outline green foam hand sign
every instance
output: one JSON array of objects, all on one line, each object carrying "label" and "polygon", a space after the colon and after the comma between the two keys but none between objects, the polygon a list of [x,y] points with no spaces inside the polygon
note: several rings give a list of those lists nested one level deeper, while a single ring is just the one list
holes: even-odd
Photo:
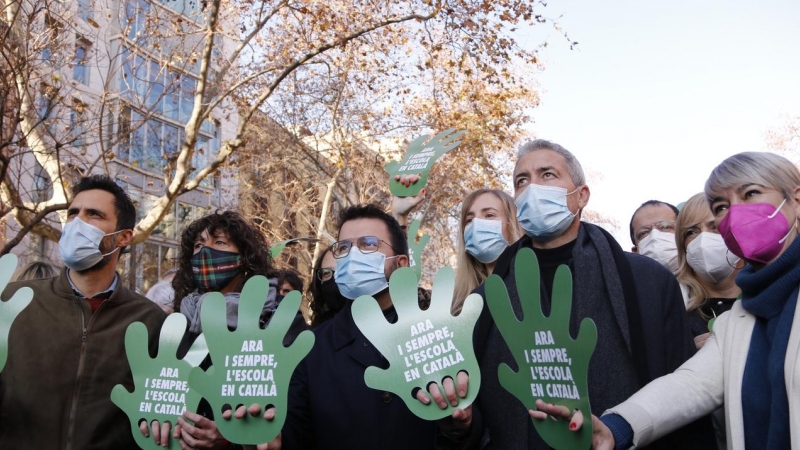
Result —
[{"label": "green foam hand sign", "polygon": [[423,234],[417,241],[417,236],[421,223],[419,220],[415,220],[408,226],[407,233],[407,238],[409,250],[410,266],[415,272],[419,280],[421,278],[422,270],[422,264],[421,257],[424,249],[431,237],[427,234]]},{"label": "green foam hand sign", "polygon": [[575,432],[569,430],[569,421],[538,420],[532,419],[537,431],[547,444],[556,449],[588,449],[592,439],[591,414],[587,388],[588,365],[597,341],[597,330],[593,320],[586,318],[581,322],[577,339],[570,337],[569,328],[572,299],[572,283],[571,272],[567,266],[561,266],[557,269],[552,289],[551,313],[547,318],[541,310],[539,266],[534,252],[527,248],[517,253],[514,267],[517,290],[523,315],[523,321],[518,320],[512,308],[505,284],[498,275],[491,275],[486,282],[486,292],[487,304],[495,323],[516,361],[519,371],[515,373],[506,363],[497,368],[500,385],[521,401],[527,409],[536,410],[535,401],[542,398],[543,402],[566,406],[571,411],[580,411],[585,419],[582,428]]},{"label": "green foam hand sign", "polygon": [[448,403],[446,409],[441,409],[433,402],[427,405],[418,401],[412,394],[419,388],[425,390],[429,383],[436,382],[441,386],[444,377],[450,377],[455,381],[459,372],[466,371],[469,376],[469,383],[466,396],[460,399],[457,408],[465,408],[473,402],[479,389],[481,377],[472,342],[473,330],[482,309],[482,300],[478,294],[469,295],[459,316],[453,316],[450,309],[454,290],[454,271],[448,267],[441,268],[435,278],[430,307],[424,311],[419,308],[417,289],[418,279],[412,268],[399,268],[392,274],[389,287],[391,298],[398,315],[397,323],[391,324],[387,322],[377,302],[371,296],[362,296],[356,299],[352,307],[354,321],[363,334],[389,362],[389,369],[370,367],[366,369],[364,378],[368,387],[395,393],[404,401],[412,413],[425,420],[437,420],[451,415],[455,408]]},{"label": "green foam hand sign", "polygon": [[[8,301],[0,301],[0,370],[1,372],[7,362],[9,333],[13,322],[22,310],[26,308],[32,300],[33,296],[32,288],[24,287],[17,290]],[[10,253],[0,257],[0,292],[4,291],[8,284],[17,266],[17,256]]]},{"label": "green foam hand sign", "polygon": [[[392,161],[384,167],[389,174],[389,189],[392,194],[399,197],[416,196],[427,183],[429,172],[435,161],[447,152],[461,144],[458,140],[465,132],[448,129],[429,139],[429,135],[420,136],[410,143],[401,162]],[[404,175],[420,175],[420,180],[406,187],[394,177]]]},{"label": "green foam hand sign", "polygon": [[[314,335],[309,331],[301,332],[290,347],[284,347],[283,341],[300,306],[301,296],[298,291],[293,291],[284,298],[265,329],[260,328],[259,321],[269,288],[268,279],[262,276],[253,276],[245,283],[239,299],[237,328],[233,331],[228,330],[226,315],[227,311],[225,300],[221,295],[204,299],[201,311],[201,325],[207,340],[213,364],[206,372],[199,368],[192,370],[189,379],[189,386],[199,392],[211,404],[219,431],[228,440],[235,443],[253,445],[267,443],[279,434],[286,418],[289,382],[297,365],[310,351],[314,342]],[[246,414],[243,419],[222,419],[222,412],[229,407],[235,409],[239,405],[249,406],[258,403],[262,413],[255,417]],[[263,411],[269,406],[275,406],[275,420],[269,421],[263,419]]]},{"label": "green foam hand sign", "polygon": [[[145,420],[149,429],[152,421],[156,420],[160,423],[169,422],[174,425],[185,410],[196,412],[201,396],[196,392],[189,389],[188,382],[190,371],[201,363],[208,354],[204,336],[199,335],[183,359],[176,358],[178,347],[187,328],[187,318],[179,313],[169,315],[160,331],[158,354],[154,359],[150,357],[148,345],[148,330],[142,322],[134,322],[128,326],[125,336],[125,344],[126,352],[133,376],[135,389],[131,393],[122,385],[116,385],[111,393],[111,401],[125,412],[130,421],[132,434],[138,445],[143,449],[157,449],[162,447],[156,444],[152,438],[143,436],[139,428],[140,421]],[[178,448],[178,444],[170,433],[170,448]]]},{"label": "green foam hand sign", "polygon": [[282,252],[285,248],[288,243],[293,241],[291,240],[286,240],[284,241],[275,242],[270,245],[270,252],[273,259],[278,257]]}]

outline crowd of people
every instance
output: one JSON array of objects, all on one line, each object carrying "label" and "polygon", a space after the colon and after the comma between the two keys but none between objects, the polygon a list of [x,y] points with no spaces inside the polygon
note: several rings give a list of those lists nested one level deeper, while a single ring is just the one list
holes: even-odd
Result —
[{"label": "crowd of people", "polygon": [[[504,281],[514,313],[523,314],[514,265],[519,250],[533,249],[539,265],[541,300],[544,315],[551,311],[556,268],[566,264],[573,274],[573,297],[569,328],[574,337],[583,318],[592,318],[600,335],[587,372],[595,448],[710,449],[800,449],[800,332],[793,327],[800,284],[800,242],[797,238],[800,213],[800,172],[788,159],[770,153],[742,153],[729,157],[713,170],[702,191],[676,207],[660,200],[645,201],[633,214],[630,223],[631,252],[626,252],[605,229],[580,220],[591,195],[580,161],[560,144],[537,139],[520,147],[513,174],[513,195],[494,189],[479,189],[463,198],[457,233],[456,285],[451,308],[456,315],[471,292],[485,297],[484,282],[493,273]],[[137,448],[127,417],[109,398],[114,384],[134,388],[123,339],[128,324],[142,321],[148,328],[152,353],[165,315],[178,311],[188,318],[188,328],[177,354],[185,353],[201,333],[200,312],[205,296],[214,291],[225,296],[228,326],[237,327],[239,297],[246,280],[258,274],[270,280],[259,322],[266,328],[282,299],[292,291],[303,291],[308,301],[308,322],[299,312],[284,340],[286,346],[307,327],[315,334],[315,346],[297,367],[290,382],[287,417],[280,435],[258,449],[548,449],[536,428],[537,420],[570,420],[576,433],[582,427],[576,414],[561,405],[540,402],[530,410],[499,384],[498,365],[517,366],[485,303],[472,337],[482,377],[479,395],[471,406],[458,407],[471,387],[467,372],[410,393],[420,402],[454,410],[447,418],[428,422],[414,415],[396,394],[368,388],[363,379],[367,366],[388,367],[388,362],[356,327],[351,309],[352,300],[365,294],[373,297],[390,323],[398,319],[388,287],[392,272],[410,264],[406,225],[410,212],[426,198],[424,190],[416,197],[394,198],[388,214],[383,205],[356,205],[340,211],[337,241],[321,251],[307,285],[295,271],[276,269],[266,239],[248,219],[233,211],[213,212],[183,229],[177,266],[147,292],[150,300],[125,288],[115,270],[122,249],[131,243],[136,210],[124,191],[111,178],[91,175],[75,186],[59,248],[65,267],[55,273],[50,266],[23,267],[1,296],[5,301],[23,285],[34,289],[34,300],[19,316],[10,331],[8,363],[0,375],[0,448],[67,448],[84,449]],[[262,404],[215,412],[203,401],[197,411],[187,411],[172,422],[140,422],[138,431],[166,448],[171,435],[183,449],[224,449],[236,447],[219,433],[215,421],[241,419],[247,414],[270,421],[275,413]],[[424,310],[431,296],[420,288],[419,303]]]}]

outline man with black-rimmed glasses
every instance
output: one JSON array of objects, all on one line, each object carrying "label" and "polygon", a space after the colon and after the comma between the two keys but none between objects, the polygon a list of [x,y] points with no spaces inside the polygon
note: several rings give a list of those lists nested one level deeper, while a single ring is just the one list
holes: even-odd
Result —
[{"label": "man with black-rimmed glasses", "polygon": [[[348,302],[334,318],[313,329],[316,339],[314,348],[295,370],[289,392],[288,416],[283,431],[283,450],[329,448],[368,449],[434,449],[444,430],[448,433],[446,439],[457,447],[469,446],[471,410],[457,410],[453,417],[437,422],[425,421],[412,414],[401,399],[392,393],[371,389],[364,383],[364,371],[368,366],[388,367],[388,362],[355,326],[351,310],[352,302]],[[339,216],[339,240],[330,248],[337,264],[334,277],[342,295],[351,300],[365,294],[374,297],[389,322],[395,322],[397,318],[388,287],[391,274],[397,269],[409,265],[408,246],[405,234],[396,220],[376,205],[359,205],[344,209]],[[453,383],[444,387],[454,392]]]}]

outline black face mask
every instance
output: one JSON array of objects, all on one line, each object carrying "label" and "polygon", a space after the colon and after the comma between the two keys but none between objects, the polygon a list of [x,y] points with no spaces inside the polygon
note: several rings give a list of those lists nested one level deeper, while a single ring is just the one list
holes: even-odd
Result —
[{"label": "black face mask", "polygon": [[278,294],[276,297],[276,303],[279,304],[280,304],[285,297],[286,296]]},{"label": "black face mask", "polygon": [[322,282],[320,286],[320,291],[321,301],[325,310],[335,313],[342,309],[346,301],[348,301],[340,292],[335,280],[333,278]]}]

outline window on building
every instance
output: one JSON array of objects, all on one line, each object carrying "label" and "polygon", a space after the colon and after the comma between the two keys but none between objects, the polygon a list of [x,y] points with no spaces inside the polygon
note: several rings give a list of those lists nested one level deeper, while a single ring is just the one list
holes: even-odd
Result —
[{"label": "window on building", "polygon": [[43,83],[40,86],[39,96],[37,102],[37,113],[45,128],[50,135],[54,135],[55,129],[55,123],[57,118],[57,114],[54,97],[55,95],[55,89],[48,85]]},{"label": "window on building", "polygon": [[[194,107],[194,98],[197,82],[196,78],[187,74],[183,74],[165,67],[154,61],[148,60],[128,48],[123,48],[120,54],[121,66],[119,85],[122,95],[133,104],[138,105],[145,104],[144,108],[153,113],[184,124],[188,122]],[[211,129],[205,129],[209,134]]]},{"label": "window on building", "polygon": [[184,134],[183,130],[174,125],[166,124],[164,126],[164,138],[163,143],[164,153],[167,158],[174,157],[178,153],[183,140],[182,135]]},{"label": "window on building", "polygon": [[[164,237],[172,239],[174,235],[174,231],[172,229],[174,221],[174,206],[173,206],[156,226],[152,232],[152,236],[160,237]],[[159,197],[149,194],[143,194],[141,200],[141,216],[138,220],[142,219],[154,208]]]},{"label": "window on building", "polygon": [[194,98],[196,87],[196,80],[190,76],[181,77],[179,96],[180,94],[180,103],[179,122],[186,123],[188,122],[194,107]]},{"label": "window on building", "polygon": [[117,156],[121,159],[127,161],[129,160],[131,144],[130,140],[131,136],[131,107],[125,106],[120,109],[118,124],[118,128],[116,137],[117,143]]},{"label": "window on building", "polygon": [[42,49],[42,60],[49,65],[56,67],[60,67],[61,65],[58,48],[60,42],[59,38],[62,34],[64,30],[63,24],[48,14],[45,18],[45,25],[47,30],[44,37],[46,40],[44,47]]},{"label": "window on building", "polygon": [[78,0],[77,3],[78,13],[79,17],[85,21],[93,23],[93,5],[92,0]]},{"label": "window on building", "polygon": [[163,142],[162,138],[163,122],[151,119],[145,123],[145,142],[142,161],[140,167],[146,170],[157,172],[162,166],[162,150]]},{"label": "window on building", "polygon": [[137,274],[136,287],[139,292],[145,293],[166,274],[166,271],[175,266],[177,254],[177,247],[160,243],[154,243],[146,242],[141,245],[141,250],[138,258],[139,262]]},{"label": "window on building", "polygon": [[70,111],[70,134],[72,145],[76,147],[80,147],[86,144],[85,140],[86,128],[86,116],[85,111],[88,105],[74,98]]},{"label": "window on building", "polygon": [[81,37],[76,37],[75,54],[73,62],[73,79],[84,85],[88,85],[89,81],[89,66],[88,62],[91,48],[91,44],[85,39]]},{"label": "window on building", "polygon": [[165,77],[160,65],[156,62],[150,61],[149,65],[148,84],[148,92],[146,106],[149,110],[162,114],[164,109],[163,100],[164,102],[165,84]]},{"label": "window on building", "polygon": [[170,119],[175,120],[179,120],[179,115],[181,103],[180,81],[181,75],[173,71],[168,71],[166,75],[166,79],[171,81],[172,85],[168,87],[168,88],[163,101],[163,115]]},{"label": "window on building", "polygon": [[[161,175],[172,157],[180,151],[181,144],[185,141],[184,125],[191,118],[197,81],[193,76],[164,67],[154,61],[147,60],[127,48],[123,48],[121,54],[120,89],[124,98],[131,104],[122,108],[118,120],[118,156],[138,168]],[[218,152],[220,144],[218,124],[207,119],[202,122],[191,163],[195,169],[190,176],[196,175],[198,170],[205,168]],[[210,177],[200,183],[203,187],[214,188],[214,178]],[[142,110],[137,110],[135,105],[143,105]]]},{"label": "window on building", "polygon": [[142,250],[141,257],[139,261],[139,267],[141,267],[141,281],[137,283],[137,288],[139,288],[141,292],[145,293],[159,280],[159,245],[148,243],[147,242],[142,245]]},{"label": "window on building", "polygon": [[145,137],[145,132],[143,124],[143,119],[142,115],[135,111],[131,111],[131,127],[129,159],[128,159],[131,164],[138,167],[143,161]]},{"label": "window on building", "polygon": [[[151,118],[145,121],[143,115],[129,107],[123,107],[119,115],[118,122],[118,139],[117,154],[119,158],[128,162],[135,167],[151,172],[161,174],[166,167],[170,158],[178,153],[185,138],[185,131],[177,125],[158,118]],[[215,125],[213,134],[207,135],[201,130],[192,158],[192,165],[195,169],[190,176],[196,175],[197,171],[207,166],[211,158],[215,157],[219,144],[217,127]],[[209,177],[200,184],[205,187],[214,188],[213,179]]]},{"label": "window on building", "polygon": [[146,29],[148,16],[150,13],[150,3],[146,0],[128,0],[125,4],[125,19],[127,26],[127,37],[132,40],[138,40],[141,45],[146,37]]},{"label": "window on building", "polygon": [[34,191],[33,192],[32,198],[34,202],[42,202],[47,200],[53,195],[52,185],[50,178],[44,168],[37,164],[35,170],[33,180]]},{"label": "window on building", "polygon": [[46,120],[52,117],[54,107],[52,97],[45,92],[42,92],[39,97],[37,107],[39,118],[43,120]]}]

